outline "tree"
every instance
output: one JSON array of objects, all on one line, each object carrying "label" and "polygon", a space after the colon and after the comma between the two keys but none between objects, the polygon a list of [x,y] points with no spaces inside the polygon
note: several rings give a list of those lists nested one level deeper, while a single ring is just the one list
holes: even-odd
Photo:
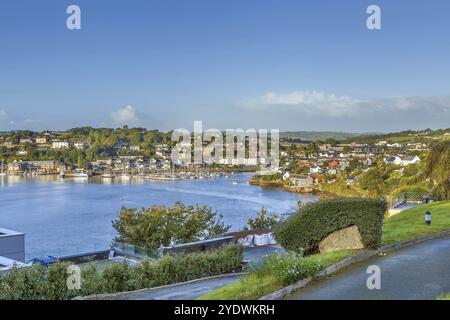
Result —
[{"label": "tree", "polygon": [[255,219],[249,218],[247,221],[247,225],[245,228],[246,230],[265,229],[271,229],[274,225],[278,223],[280,219],[278,215],[274,214],[269,215],[267,209],[263,206],[261,210],[257,212],[257,216]]},{"label": "tree", "polygon": [[119,213],[119,218],[112,223],[118,234],[115,241],[123,242],[138,246],[155,249],[162,246],[203,240],[221,236],[231,228],[224,224],[222,215],[218,215],[210,208],[206,206],[187,206],[180,202],[176,202],[172,207],[158,206],[154,206],[146,209],[122,208]]}]

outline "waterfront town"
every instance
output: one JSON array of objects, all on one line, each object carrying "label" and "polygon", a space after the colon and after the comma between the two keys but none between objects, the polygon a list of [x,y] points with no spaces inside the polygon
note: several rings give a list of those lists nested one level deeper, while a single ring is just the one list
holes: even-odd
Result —
[{"label": "waterfront town", "polygon": [[[308,140],[286,134],[280,137],[280,162],[273,166],[269,159],[246,158],[242,164],[235,159],[224,158],[213,164],[204,162],[200,165],[187,165],[173,161],[171,157],[172,142],[168,133],[145,129],[124,127],[117,129],[76,128],[62,132],[37,132],[23,131],[0,133],[0,175],[59,175],[65,177],[86,178],[90,176],[100,176],[105,179],[141,177],[152,179],[190,179],[216,177],[235,171],[255,171],[254,183],[269,186],[275,186],[280,183],[290,191],[303,192],[313,192],[319,190],[318,186],[324,183],[331,185],[340,177],[345,176],[345,184],[352,187],[357,182],[358,174],[365,173],[378,164],[391,165],[401,174],[407,166],[420,164],[429,149],[430,143],[450,139],[450,130],[431,130],[404,132],[396,134],[378,135],[354,135],[338,140],[331,135]],[[236,142],[233,148],[243,147]],[[244,147],[249,147],[247,139]]]}]

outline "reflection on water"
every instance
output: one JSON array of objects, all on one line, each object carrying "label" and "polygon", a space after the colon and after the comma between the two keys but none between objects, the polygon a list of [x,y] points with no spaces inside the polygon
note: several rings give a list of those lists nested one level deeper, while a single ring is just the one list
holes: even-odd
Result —
[{"label": "reflection on water", "polygon": [[0,177],[0,227],[26,232],[27,258],[42,255],[66,255],[107,248],[114,237],[114,231],[111,222],[122,205],[130,207],[146,207],[157,204],[170,205],[177,201],[181,201],[187,204],[205,204],[224,216],[225,223],[232,225],[232,230],[238,230],[243,227],[248,219],[264,206],[271,212],[284,213],[294,210],[298,201],[314,201],[318,197],[310,195],[301,195],[275,190],[265,190],[248,184],[250,174],[238,174],[233,177],[205,180],[149,181],[141,178],[125,179],[106,179],[99,177],[86,179],[72,178],[61,179],[57,176],[20,177],[16,176]]}]

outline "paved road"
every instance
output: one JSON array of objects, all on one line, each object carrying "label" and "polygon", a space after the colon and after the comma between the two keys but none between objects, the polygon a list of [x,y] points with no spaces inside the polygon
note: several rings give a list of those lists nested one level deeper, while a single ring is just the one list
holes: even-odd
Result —
[{"label": "paved road", "polygon": [[215,289],[228,285],[239,280],[243,276],[232,275],[213,279],[205,280],[167,287],[160,289],[149,289],[144,291],[122,295],[113,298],[113,300],[192,300]]},{"label": "paved road", "polygon": [[[375,257],[369,260],[352,266],[326,279],[321,280],[290,295],[285,299],[294,300],[313,300],[330,299],[334,300],[389,299],[434,299],[442,293],[450,293],[450,237],[427,242],[395,252],[383,257]],[[369,265],[378,265],[381,270],[381,290],[368,290],[366,284],[368,276],[366,270]]]},{"label": "paved road", "polygon": [[[229,275],[229,276],[192,282],[188,283],[171,286],[159,289],[148,289],[143,291],[116,296],[112,299],[129,300],[150,300],[154,299],[163,300],[192,300],[204,294],[242,279],[242,275]],[[284,250],[279,246],[266,246],[262,247],[246,248],[244,252],[244,260],[256,263],[262,259],[266,255],[276,252],[283,252]]]}]

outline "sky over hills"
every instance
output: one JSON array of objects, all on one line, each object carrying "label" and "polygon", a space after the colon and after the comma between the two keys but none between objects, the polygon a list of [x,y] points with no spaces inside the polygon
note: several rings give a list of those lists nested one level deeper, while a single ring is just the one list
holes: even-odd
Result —
[{"label": "sky over hills", "polygon": [[[447,127],[450,122],[450,44],[448,37],[450,30],[450,4],[447,0],[423,1],[376,1],[382,12],[382,30],[367,30],[367,6],[374,1],[357,0],[339,1],[258,0],[180,1],[173,0],[91,1],[42,0],[37,3],[24,0],[5,0],[0,13],[0,131],[13,129],[56,130],[85,125],[110,127],[128,125],[162,129],[191,128],[194,120],[204,120],[204,128],[278,128],[282,130],[318,130],[356,132],[378,132]],[[81,30],[67,30],[66,25],[66,7],[75,3],[81,7]]]}]

